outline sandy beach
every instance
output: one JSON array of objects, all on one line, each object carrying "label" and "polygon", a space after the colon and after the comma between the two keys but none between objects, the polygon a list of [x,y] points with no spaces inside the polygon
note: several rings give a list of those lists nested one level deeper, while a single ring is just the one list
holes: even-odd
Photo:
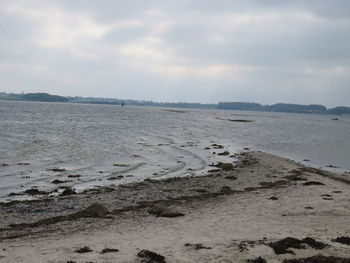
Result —
[{"label": "sandy beach", "polygon": [[[150,179],[125,185],[101,188],[78,194],[32,201],[1,203],[0,208],[0,262],[78,262],[260,262],[350,262],[349,238],[350,234],[350,193],[349,182],[345,176],[304,166],[293,161],[273,155],[256,151],[241,153],[233,168],[229,165],[214,164],[211,172],[204,176],[179,177],[160,180]],[[95,202],[102,205],[89,210],[84,210]],[[291,259],[311,258],[315,261],[290,261]]]}]

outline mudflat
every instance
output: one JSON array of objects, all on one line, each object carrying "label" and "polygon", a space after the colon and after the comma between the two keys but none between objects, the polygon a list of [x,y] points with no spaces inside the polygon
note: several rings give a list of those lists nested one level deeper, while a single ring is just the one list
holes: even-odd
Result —
[{"label": "mudflat", "polygon": [[240,153],[238,161],[233,167],[227,164],[214,164],[211,172],[204,176],[177,177],[158,180],[150,179],[125,185],[100,188],[76,194],[33,201],[12,202],[0,204],[0,262],[164,262],[350,262],[350,186],[345,176],[308,167],[278,156],[255,151]]}]

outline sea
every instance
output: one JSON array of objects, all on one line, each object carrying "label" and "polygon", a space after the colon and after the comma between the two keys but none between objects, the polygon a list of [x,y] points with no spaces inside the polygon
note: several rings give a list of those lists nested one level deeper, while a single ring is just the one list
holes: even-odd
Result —
[{"label": "sea", "polygon": [[[58,103],[30,102],[0,101],[0,202],[22,199],[29,199],[34,197],[21,194],[26,190],[34,188],[43,191],[55,191],[57,195],[66,187],[72,187],[78,192],[102,186],[123,184],[148,178],[162,178],[205,174],[209,170],[212,163],[236,160],[232,155],[248,150],[258,150],[283,156],[310,166],[334,171],[342,173],[350,171],[350,115],[339,116],[327,115],[221,110],[183,109],[151,107]],[[223,149],[218,149],[213,144],[222,145]],[[228,150],[229,155],[217,155]]]}]

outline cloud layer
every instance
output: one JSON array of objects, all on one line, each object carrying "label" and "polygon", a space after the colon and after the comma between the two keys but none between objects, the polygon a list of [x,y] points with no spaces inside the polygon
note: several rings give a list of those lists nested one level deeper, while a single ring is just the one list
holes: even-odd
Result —
[{"label": "cloud layer", "polygon": [[255,101],[263,103],[287,102],[302,103],[322,103],[328,106],[341,105],[349,106],[350,88],[350,2],[346,0],[297,0],[293,1],[269,0],[264,1],[254,0],[177,0],[106,1],[60,0],[2,0],[0,6],[0,90],[8,92],[36,92],[41,91],[63,95],[150,99],[158,101],[191,101],[202,102],[233,101]]}]

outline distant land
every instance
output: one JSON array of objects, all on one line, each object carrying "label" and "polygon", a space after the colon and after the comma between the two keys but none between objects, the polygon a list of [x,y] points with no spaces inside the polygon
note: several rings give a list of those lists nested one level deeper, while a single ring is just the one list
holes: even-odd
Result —
[{"label": "distant land", "polygon": [[211,109],[233,110],[252,111],[278,112],[301,113],[326,114],[335,114],[339,115],[346,114],[350,114],[350,107],[341,106],[328,109],[325,106],[316,104],[307,105],[280,103],[269,105],[263,105],[258,103],[244,102],[220,102],[216,104],[189,103],[183,102],[172,103],[168,102],[155,102],[151,101],[129,100],[131,99],[126,100],[111,98],[80,97],[68,97],[53,95],[46,93],[31,93],[21,94],[0,92],[0,100],[29,101],[52,102],[64,102],[75,103],[96,104],[119,105],[126,104],[124,105],[145,106],[172,107],[177,108]]}]

